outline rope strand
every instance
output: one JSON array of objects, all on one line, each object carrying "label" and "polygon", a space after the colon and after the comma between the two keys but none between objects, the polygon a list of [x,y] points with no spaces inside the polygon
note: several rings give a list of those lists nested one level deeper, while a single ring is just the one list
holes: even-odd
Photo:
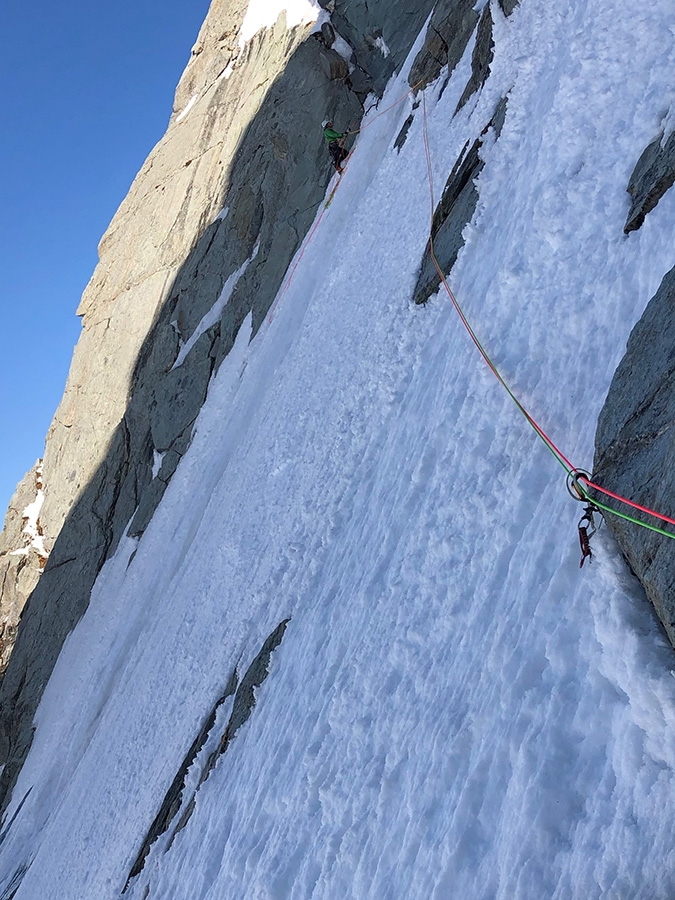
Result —
[{"label": "rope strand", "polygon": [[519,410],[568,475],[576,475],[578,484],[584,498],[602,510],[667,537],[675,540],[675,534],[657,526],[645,522],[611,507],[592,496],[578,482],[582,480],[590,488],[664,522],[675,525],[675,519],[632,501],[597,484],[580,472],[569,460],[531,415],[519,400],[499,372],[476,335],[454,295],[440,266],[435,254],[433,239],[433,221],[435,206],[432,166],[428,139],[426,97],[423,91],[423,137],[428,173],[431,207],[431,224],[429,240],[430,255],[440,279],[448,294],[458,315],[487,365],[504,388]]},{"label": "rope strand", "polygon": [[[429,240],[429,253],[439,277],[461,321],[484,361],[505,390],[520,412],[568,476],[574,476],[583,498],[601,510],[674,540],[675,534],[662,528],[615,509],[604,503],[582,486],[582,481],[594,492],[603,494],[634,509],[675,527],[675,519],[635,502],[596,483],[575,467],[524,406],[500,373],[471,326],[454,294],[436,257],[433,238],[433,222],[435,207],[433,175],[427,125],[426,95],[423,90],[423,137],[428,175],[431,216]],[[270,310],[268,321],[272,321],[277,306],[289,287],[299,265],[325,214],[328,204],[324,204],[309,233],[287,278]],[[343,137],[358,134],[374,123],[379,118],[401,103],[422,84],[421,80],[396,101],[376,115],[360,129],[345,132]],[[339,177],[337,183],[330,194],[331,198],[339,184]]]}]

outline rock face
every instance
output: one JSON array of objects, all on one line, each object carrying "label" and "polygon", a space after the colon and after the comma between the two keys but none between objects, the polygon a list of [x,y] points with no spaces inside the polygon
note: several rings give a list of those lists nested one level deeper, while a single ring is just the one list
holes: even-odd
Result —
[{"label": "rock face", "polygon": [[632,201],[624,229],[625,234],[640,228],[647,214],[654,208],[665,193],[675,182],[675,133],[672,133],[664,143],[662,134],[649,144],[640,157],[632,174],[627,189]]},{"label": "rock face", "polygon": [[463,54],[479,20],[479,14],[474,10],[475,2],[471,0],[442,0],[436,6],[427,30],[425,41],[412,66],[409,77],[409,85],[422,89],[441,75],[443,69],[447,66],[449,74],[453,71]]},{"label": "rock face", "polygon": [[433,240],[434,256],[445,275],[449,274],[464,243],[462,232],[466,224],[471,221],[478,201],[478,192],[474,183],[484,164],[480,157],[479,152],[488,129],[492,127],[499,138],[505,119],[507,102],[503,97],[491,120],[471,146],[467,143],[448,177],[441,199],[435,210],[431,230],[431,237],[425,249],[420,272],[413,296],[416,304],[425,303],[440,287],[440,277],[431,255],[431,243]]},{"label": "rock face", "polygon": [[5,519],[4,528],[0,535],[0,675],[6,670],[17,634],[21,613],[26,599],[36,586],[47,561],[47,554],[44,546],[40,518],[42,479],[42,463],[40,459],[19,484],[11,500]]},{"label": "rock face", "polygon": [[[83,325],[63,398],[47,436],[43,468],[44,502],[40,512],[40,549],[25,543],[23,512],[36,498],[36,472],[29,473],[13,500],[0,543],[2,585],[0,665],[5,667],[19,619],[18,637],[0,689],[0,803],[5,801],[32,741],[32,718],[64,640],[87,608],[94,580],[126,530],[134,536],[143,533],[188,445],[212,375],[229,352],[244,321],[250,316],[254,335],[267,314],[291,260],[313,220],[332,173],[319,124],[328,114],[339,129],[354,128],[363,113],[362,101],[372,90],[380,94],[390,76],[404,61],[434,5],[432,1],[321,0],[330,20],[314,31],[310,24],[287,29],[285,15],[244,43],[239,38],[248,0],[214,0],[178,87],[168,131],[145,162],[99,246],[100,261],[77,309]],[[465,46],[478,19],[470,0],[446,4],[443,26]],[[454,51],[445,57],[452,66],[459,57]]]},{"label": "rock face", "polygon": [[479,90],[485,83],[489,75],[490,67],[493,57],[494,46],[492,34],[493,28],[493,21],[489,2],[484,8],[481,16],[476,37],[476,41],[472,55],[472,72],[464,91],[458,103],[457,110],[461,109],[473,94]]},{"label": "rock face", "polygon": [[[675,518],[672,498],[675,494],[674,466],[675,460],[675,299],[675,268],[665,277],[630,336],[625,355],[616,371],[598,422],[595,443],[594,475],[603,486],[646,506]],[[630,566],[643,585],[671,641],[675,647],[675,569],[672,540],[617,517],[609,516],[608,524]],[[631,204],[624,229],[626,235],[640,228],[646,217],[675,182],[675,133],[664,139],[663,133],[648,145],[639,158],[628,184]],[[650,518],[612,501],[614,508],[659,526]],[[666,530],[675,530],[667,524]]]},{"label": "rock face", "polygon": [[[672,499],[675,493],[675,267],[665,277],[630,336],[625,355],[616,371],[599,419],[595,440],[594,476],[603,486],[672,517],[675,513]],[[607,521],[633,571],[642,583],[671,641],[675,647],[675,559],[672,540],[614,516],[609,516]],[[639,518],[643,515],[628,509],[621,509]],[[610,501],[616,509],[621,505]]]},{"label": "rock face", "polygon": [[[286,619],[279,624],[264,642],[259,653],[251,663],[239,683],[238,671],[234,671],[223,694],[219,697],[188,752],[161,805],[160,809],[145,838],[128,876],[124,892],[133,878],[141,872],[151,847],[158,837],[166,832],[177,815],[181,814],[169,839],[169,846],[188,822],[195,808],[195,796],[198,789],[208,778],[220,758],[227,750],[239,729],[250,717],[256,704],[256,692],[267,678],[272,654],[280,645],[290,620]],[[231,697],[233,697],[229,719],[220,739],[205,759],[197,784],[193,787],[191,796],[184,796],[186,775],[197,755],[211,736],[219,708]]]},{"label": "rock face", "polygon": [[513,11],[519,3],[519,0],[499,0],[499,4],[502,10],[507,17],[510,16]]},{"label": "rock face", "polygon": [[350,76],[350,86],[362,100],[372,90],[381,94],[390,76],[404,61],[433,5],[427,0],[406,0],[402,2],[386,2],[380,0],[320,0],[321,5],[330,12],[332,24],[337,32],[353,49],[353,70]]},{"label": "rock face", "polygon": [[[419,88],[455,69],[475,32],[471,74],[457,111],[485,84],[493,54],[493,16],[512,14],[518,0],[499,0],[476,10],[474,0],[320,0],[326,14],[318,30],[309,24],[287,29],[285,16],[243,43],[239,35],[249,0],[214,0],[179,85],[167,133],[147,159],[100,244],[100,261],[78,307],[83,326],[64,395],[47,436],[44,460],[22,480],[11,503],[0,540],[0,806],[5,804],[31,744],[34,713],[65,639],[86,610],[96,577],[124,534],[142,535],[188,446],[212,376],[232,348],[243,323],[249,319],[255,336],[269,311],[292,258],[312,224],[332,173],[319,122],[329,116],[340,130],[356,128],[363,113],[363,101],[372,92],[381,94],[390,76],[402,65],[428,17],[430,26],[409,74],[410,87]],[[596,475],[609,487],[673,514],[668,505],[674,448],[671,440],[675,355],[670,329],[675,322],[675,269],[667,277],[632,336],[626,357],[616,373],[597,431]],[[504,97],[483,132],[468,143],[453,169],[434,214],[432,239],[440,266],[449,273],[463,244],[462,231],[475,212],[481,147],[489,127],[499,136],[507,110]],[[610,525],[675,644],[675,567],[668,566],[669,540],[614,519]],[[675,135],[657,138],[642,154],[628,186],[633,202],[625,230],[637,228],[675,179]],[[427,244],[413,298],[424,303],[440,286]],[[395,141],[399,150],[405,141],[414,110]]]}]

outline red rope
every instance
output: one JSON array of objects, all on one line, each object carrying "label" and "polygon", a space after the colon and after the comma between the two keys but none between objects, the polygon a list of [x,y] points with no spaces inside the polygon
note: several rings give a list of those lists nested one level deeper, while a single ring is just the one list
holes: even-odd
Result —
[{"label": "red rope", "polygon": [[435,206],[431,160],[428,140],[427,127],[426,98],[423,93],[423,111],[424,121],[423,136],[427,163],[431,205],[431,227],[429,241],[430,254],[440,279],[452,301],[453,305],[472,340],[490,369],[512,398],[529,423],[559,459],[568,469],[568,474],[574,473],[591,488],[633,508],[664,522],[675,525],[675,519],[628,499],[597,484],[578,471],[515,396],[498,371],[473,331],[455,297],[435,256],[433,241],[433,216]]},{"label": "red rope", "polygon": [[422,79],[414,85],[404,94],[397,100],[389,106],[384,109],[385,110],[380,111],[358,130],[345,132],[346,135],[358,134],[369,127],[380,117],[398,105],[407,97],[423,84],[424,79]]},{"label": "red rope", "polygon": [[[436,258],[433,241],[433,218],[435,206],[432,169],[427,130],[426,96],[423,92],[423,116],[424,120],[423,137],[427,164],[431,207],[431,224],[429,241],[430,255],[440,279],[448,294],[459,317],[485,362],[498,380],[506,390],[531,426],[558,459],[568,469],[568,474],[575,473],[588,487],[655,518],[675,526],[675,519],[633,501],[619,494],[602,487],[579,472],[518,399],[504,380],[475,334],[456,299]],[[269,313],[268,321],[272,322],[276,308],[289,287],[300,263],[323,218],[327,207],[324,205],[306,239],[285,283],[279,293]],[[400,103],[420,85],[414,86],[393,104],[377,114],[362,130]],[[359,132],[345,132],[350,134]]]},{"label": "red rope", "polygon": [[430,254],[440,279],[446,290],[461,320],[482,357],[495,376],[507,391],[532,427],[549,447],[570,470],[575,468],[514,394],[506,383],[475,334],[454,295],[436,258],[433,241],[433,220],[435,205],[432,170],[427,128],[426,98],[423,92],[423,112],[424,120],[423,137],[427,164],[431,206],[431,224],[429,242]]},{"label": "red rope", "polygon": [[287,291],[292,281],[296,271],[305,253],[308,246],[317,230],[326,210],[325,205],[321,211],[307,237],[302,247],[293,267],[286,281],[279,292],[270,310],[268,318],[268,322],[272,323],[276,308]]},{"label": "red rope", "polygon": [[675,519],[660,513],[648,507],[641,505],[607,489],[600,486],[583,475],[578,476],[583,481],[591,488],[603,494],[613,498],[629,506],[670,524],[675,525]]}]

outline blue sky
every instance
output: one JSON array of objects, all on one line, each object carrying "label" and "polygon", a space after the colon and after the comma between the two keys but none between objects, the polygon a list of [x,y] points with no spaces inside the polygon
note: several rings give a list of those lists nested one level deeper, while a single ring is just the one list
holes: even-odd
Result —
[{"label": "blue sky", "polygon": [[119,0],[110,4],[79,0],[5,0],[0,6],[0,80],[3,96],[0,147],[0,307],[2,327],[0,362],[0,516],[4,513],[17,482],[42,453],[45,435],[63,390],[74,345],[81,329],[74,310],[97,261],[97,244],[149,151],[164,133],[171,110],[174,91],[209,6],[209,0]]}]

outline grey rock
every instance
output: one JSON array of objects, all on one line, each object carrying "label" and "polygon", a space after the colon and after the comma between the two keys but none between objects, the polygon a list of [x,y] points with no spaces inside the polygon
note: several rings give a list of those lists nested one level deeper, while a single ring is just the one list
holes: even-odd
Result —
[{"label": "grey rock", "polygon": [[414,120],[414,114],[410,114],[404,123],[394,142],[394,147],[400,152],[406,141],[410,129]]},{"label": "grey rock", "polygon": [[507,17],[511,15],[511,14],[519,3],[521,0],[499,0],[499,4],[502,10]]},{"label": "grey rock", "polygon": [[169,371],[159,380],[154,389],[150,414],[150,426],[153,446],[159,453],[169,449],[179,434],[183,433],[194,421],[205,399],[214,361],[210,355],[217,333],[217,328],[207,330],[199,339],[190,355],[193,359],[191,365],[182,365]]},{"label": "grey rock", "polygon": [[[0,535],[0,675],[6,669],[14,646],[25,601],[35,587],[47,562],[47,556],[34,546],[24,530],[26,523],[23,513],[28,506],[35,501],[38,491],[42,487],[41,472],[43,462],[39,459],[18,485],[11,500],[5,519],[4,527]],[[41,522],[38,517],[38,530]]]},{"label": "grey rock", "polygon": [[457,112],[461,109],[472,95],[484,85],[489,75],[490,67],[494,54],[493,29],[493,23],[490,3],[486,3],[479,22],[475,45],[472,55],[472,73],[457,106]]},{"label": "grey rock", "polygon": [[327,48],[320,53],[321,64],[325,75],[331,80],[343,79],[349,76],[349,66],[346,60],[333,49]]},{"label": "grey rock", "polygon": [[[450,272],[464,243],[462,232],[466,224],[471,220],[478,201],[478,193],[473,180],[484,166],[478,155],[481,142],[478,138],[467,152],[468,142],[456,163],[446,183],[442,197],[434,213],[431,238],[433,241],[434,253],[439,266],[446,275]],[[431,255],[431,239],[425,250],[422,266],[414,292],[413,297],[416,304],[425,303],[440,287],[440,277]]]},{"label": "grey rock", "polygon": [[[675,516],[675,342],[675,267],[665,277],[630,336],[625,354],[614,375],[598,423],[595,439],[594,479],[604,487],[670,516]],[[609,514],[607,522],[631,568],[642,583],[671,641],[675,647],[675,557],[672,540]],[[611,500],[607,503],[629,512]]]},{"label": "grey rock", "polygon": [[281,643],[290,619],[284,619],[274,630],[265,641],[260,651],[247,670],[236,692],[231,716],[220,744],[220,753],[225,751],[239,729],[250,717],[256,702],[255,695],[255,689],[259,687],[267,677],[272,653]]},{"label": "grey rock", "polygon": [[334,43],[336,38],[335,31],[332,25],[328,22],[324,22],[321,27],[321,34],[326,47],[330,48]]},{"label": "grey rock", "polygon": [[[148,832],[128,877],[124,890],[125,892],[132,878],[142,871],[149,850],[158,837],[167,831],[172,820],[182,807],[183,811],[171,836],[168,847],[172,844],[176,836],[187,824],[195,808],[196,793],[212,772],[219,758],[225,753],[240,727],[249,719],[256,704],[255,690],[267,679],[272,652],[280,645],[290,619],[281,622],[269,636],[239,683],[237,670],[234,671],[223,694],[216,702],[190,748],[161,805],[159,811]],[[218,710],[225,700],[234,694],[234,699],[228,723],[217,746],[210,754],[205,763],[191,798],[185,803],[183,795],[187,773],[199,751],[203,747],[213,728]]]},{"label": "grey rock", "polygon": [[185,431],[174,442],[169,450],[165,453],[159,472],[151,480],[145,479],[138,489],[139,500],[127,532],[130,537],[140,537],[147,527],[164,494],[170,480],[189,445],[192,432],[192,422]]},{"label": "grey rock", "polygon": [[675,134],[673,132],[662,147],[663,134],[649,144],[640,157],[630,178],[627,190],[631,197],[631,205],[624,228],[626,234],[640,228],[647,214],[655,207],[666,192],[675,182]]},{"label": "grey rock", "polygon": [[[392,73],[402,65],[415,39],[421,30],[433,4],[427,0],[408,0],[404,3],[386,0],[320,0],[322,6],[331,11],[331,20],[336,32],[348,42],[355,52],[353,62],[360,71],[368,72],[374,92],[381,96]],[[389,55],[385,56],[378,45],[378,38],[382,38],[389,50]],[[360,92],[356,85],[353,90]]]},{"label": "grey rock", "polygon": [[499,138],[505,119],[507,99],[502,97],[491,120],[471,146],[466,143],[447,180],[442,197],[434,212],[430,240],[426,246],[420,271],[413,295],[416,304],[425,303],[440,287],[440,277],[431,255],[431,242],[433,241],[434,254],[441,269],[446,275],[450,272],[464,243],[462,232],[474,214],[478,199],[478,193],[474,182],[484,165],[479,154],[485,133],[491,126]]},{"label": "grey rock", "polygon": [[348,86],[363,105],[370,94],[375,92],[375,89],[372,77],[368,73],[357,65],[351,72],[347,80]]},{"label": "grey rock", "polygon": [[408,79],[410,86],[422,89],[439,77],[446,65],[450,74],[460,60],[479,20],[479,16],[474,9],[475,0],[442,0],[436,6],[427,30],[424,44],[414,61]]},{"label": "grey rock", "polygon": [[[263,321],[290,260],[311,221],[332,173],[319,124],[327,107],[346,121],[360,118],[362,107],[344,84],[327,80],[320,69],[319,42],[306,39],[308,28],[287,32],[283,22],[252,40],[228,79],[219,77],[224,59],[218,37],[199,43],[177,93],[177,109],[167,133],[143,167],[100,245],[100,262],[80,304],[83,326],[64,397],[49,432],[45,452],[45,538],[53,553],[25,608],[15,648],[0,688],[0,760],[6,763],[0,782],[0,796],[5,801],[31,742],[33,713],[67,634],[86,610],[91,588],[101,567],[134,516],[132,531],[138,534],[148,522],[185,443],[204,398],[212,370],[231,347],[233,336],[247,312],[253,310],[256,327]],[[199,340],[180,367],[172,372],[181,337],[186,341],[220,294],[226,279],[251,255],[258,236],[274,255],[268,260],[261,251],[247,274],[248,292],[241,288],[217,325]],[[217,1],[205,26],[201,33],[219,36],[233,27],[235,36],[244,10]],[[153,450],[173,450],[161,479],[152,479]],[[177,113],[195,91],[203,93],[182,121]],[[227,203],[232,214],[216,218]],[[219,334],[224,336],[216,352],[212,344]]]},{"label": "grey rock", "polygon": [[238,675],[235,669],[222,694],[218,698],[206,718],[199,732],[188,751],[167,793],[153,822],[150,827],[135,861],[129,873],[123,892],[126,892],[131,880],[142,871],[147,856],[153,843],[166,832],[181,807],[187,774],[196,757],[206,742],[215,724],[218,711],[224,702],[236,692],[238,684]]}]

